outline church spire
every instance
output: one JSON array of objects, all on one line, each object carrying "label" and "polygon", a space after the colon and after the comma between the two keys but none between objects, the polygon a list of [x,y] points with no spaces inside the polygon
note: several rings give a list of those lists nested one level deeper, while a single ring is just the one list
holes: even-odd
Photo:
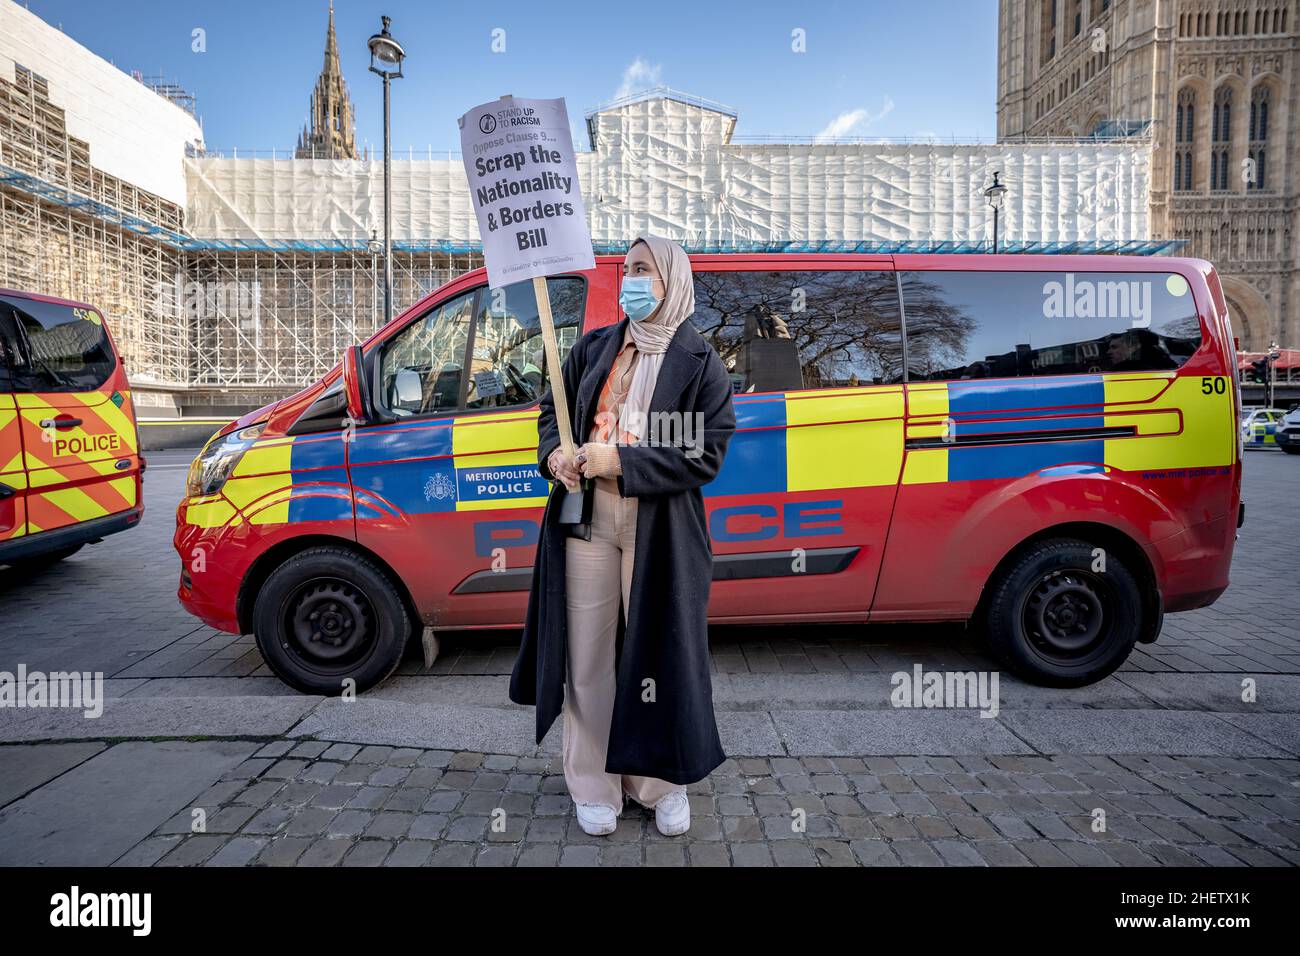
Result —
[{"label": "church spire", "polygon": [[303,128],[295,154],[298,158],[359,159],[355,143],[353,109],[341,68],[334,22],[333,0],[330,0],[323,66],[312,93],[310,103],[309,124]]},{"label": "church spire", "polygon": [[341,78],[341,69],[339,63],[338,49],[335,30],[333,0],[329,0],[328,21],[326,44],[323,72],[327,74],[338,74]]}]

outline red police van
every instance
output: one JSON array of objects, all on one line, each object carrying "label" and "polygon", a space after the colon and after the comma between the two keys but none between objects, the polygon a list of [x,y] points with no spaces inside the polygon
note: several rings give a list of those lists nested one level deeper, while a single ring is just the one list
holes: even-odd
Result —
[{"label": "red police van", "polygon": [[141,481],[144,467],[129,383],[102,314],[89,304],[0,288],[0,563],[28,567],[53,563],[106,536],[137,526],[143,512]]},{"label": "red police van", "polygon": [[[1240,511],[1239,392],[1226,304],[1214,269],[1200,260],[1109,256],[756,254],[694,256],[697,329],[717,348],[733,380],[737,428],[720,475],[704,489],[714,561],[713,622],[966,621],[977,625],[1000,660],[1027,680],[1060,687],[1094,682],[1120,666],[1136,643],[1156,640],[1164,613],[1206,606],[1225,590]],[[182,562],[179,597],[186,608],[219,630],[253,634],[272,669],[296,689],[333,694],[349,679],[365,689],[392,673],[409,638],[422,630],[512,628],[522,623],[547,482],[537,472],[536,416],[545,378],[531,282],[491,290],[481,269],[445,284],[369,338],[318,383],[224,427],[193,463],[174,541]],[[584,331],[617,321],[621,258],[601,256],[592,270],[547,280],[563,354]]]}]

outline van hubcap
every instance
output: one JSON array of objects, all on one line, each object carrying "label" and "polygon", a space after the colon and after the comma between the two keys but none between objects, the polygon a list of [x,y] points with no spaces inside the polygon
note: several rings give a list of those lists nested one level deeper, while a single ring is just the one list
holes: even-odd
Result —
[{"label": "van hubcap", "polygon": [[1088,574],[1071,571],[1056,571],[1043,576],[1030,593],[1024,612],[1024,627],[1031,641],[1042,653],[1059,658],[1077,658],[1092,648],[1103,635],[1108,616],[1104,585]]},{"label": "van hubcap", "polygon": [[301,586],[290,601],[289,633],[296,650],[306,659],[322,663],[337,664],[355,656],[370,643],[374,632],[374,615],[370,603],[364,594],[344,581],[333,579],[317,579]]}]

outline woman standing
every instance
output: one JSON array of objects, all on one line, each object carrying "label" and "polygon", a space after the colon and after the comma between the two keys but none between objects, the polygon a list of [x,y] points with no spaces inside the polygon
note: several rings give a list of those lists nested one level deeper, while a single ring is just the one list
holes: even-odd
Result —
[{"label": "woman standing", "polygon": [[[562,368],[575,433],[586,438],[572,463],[562,454],[551,390],[542,397],[539,421],[539,471],[554,484],[543,518],[521,648],[510,679],[510,700],[536,706],[536,740],[539,745],[560,711],[564,713],[563,768],[580,826],[590,834],[612,833],[626,796],[655,811],[656,826],[666,835],[683,834],[691,825],[685,785],[705,777],[724,760],[712,706],[706,618],[713,562],[701,489],[719,473],[735,425],[731,381],[718,355],[688,320],[695,307],[690,260],[678,243],[647,235],[635,240],[625,259],[620,303],[627,319],[587,333],[573,347]],[[589,541],[572,535],[556,522],[563,485],[576,490],[582,477],[595,479]]]}]

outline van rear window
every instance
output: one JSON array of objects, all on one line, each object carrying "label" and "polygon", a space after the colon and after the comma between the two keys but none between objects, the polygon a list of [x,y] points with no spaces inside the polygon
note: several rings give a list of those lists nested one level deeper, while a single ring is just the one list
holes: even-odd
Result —
[{"label": "van rear window", "polygon": [[792,270],[788,271],[699,271],[694,274],[695,306],[692,322],[720,355],[738,393],[827,388],[894,383],[902,381],[902,333],[894,272],[886,270]]},{"label": "van rear window", "polygon": [[901,273],[907,348],[908,379],[918,381],[1177,369],[1201,346],[1201,325],[1188,283],[1175,273],[909,271]]},{"label": "van rear window", "polygon": [[7,363],[15,392],[71,392],[95,389],[105,382],[116,366],[116,361],[98,313],[92,310],[17,297],[0,296],[0,359]]}]

